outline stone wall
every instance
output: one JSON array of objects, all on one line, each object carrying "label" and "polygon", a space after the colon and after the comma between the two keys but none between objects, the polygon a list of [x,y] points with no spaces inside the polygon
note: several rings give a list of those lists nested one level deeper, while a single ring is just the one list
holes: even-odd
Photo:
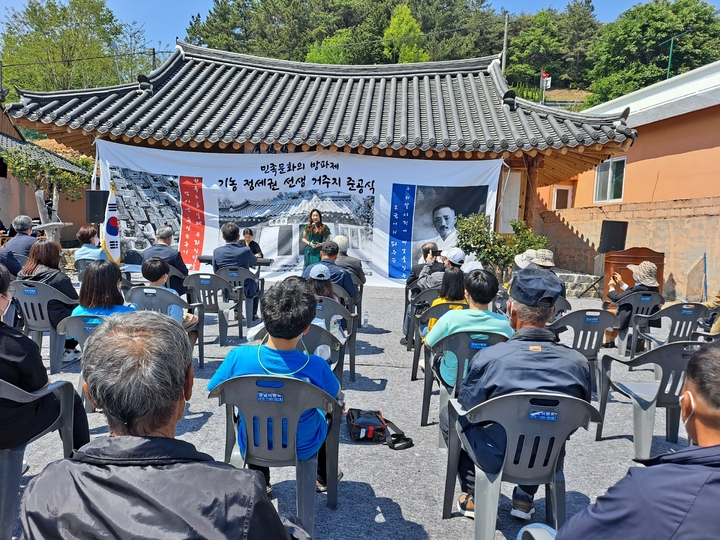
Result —
[{"label": "stone wall", "polygon": [[550,245],[554,246],[556,264],[561,268],[592,274],[603,220],[629,221],[626,247],[645,247],[665,253],[664,293],[667,298],[683,298],[685,294],[687,273],[695,261],[707,252],[708,284],[708,293],[713,296],[720,286],[720,237],[717,233],[720,222],[720,197],[701,198],[643,203],[617,204],[552,211],[545,209],[539,213],[542,220],[536,221],[536,233],[546,235]]}]

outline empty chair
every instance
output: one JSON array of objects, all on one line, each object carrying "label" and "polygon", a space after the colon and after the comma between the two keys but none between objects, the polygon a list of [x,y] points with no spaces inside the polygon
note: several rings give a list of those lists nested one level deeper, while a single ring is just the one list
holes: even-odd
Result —
[{"label": "empty chair", "polygon": [[[343,358],[347,349],[349,356],[350,380],[355,381],[355,367],[356,347],[357,329],[359,321],[359,314],[351,314],[348,310],[335,300],[323,297],[317,297],[316,318],[322,318],[325,322],[326,328],[330,328],[332,323],[333,318],[338,316],[345,320],[346,327],[345,332],[347,336],[345,343],[341,345],[340,356]],[[342,372],[340,372],[339,380],[342,386]],[[338,366],[334,369],[337,370]]]},{"label": "empty chair", "polygon": [[597,388],[597,374],[598,368],[597,361],[599,349],[602,345],[605,330],[619,327],[619,321],[617,316],[606,310],[579,310],[567,314],[554,322],[548,329],[555,331],[568,327],[573,329],[573,339],[571,347],[585,356],[589,362],[593,390]]},{"label": "empty chair", "polygon": [[458,463],[461,447],[461,442],[458,433],[458,419],[461,414],[471,423],[492,422],[500,424],[506,432],[507,440],[504,463],[498,474],[487,474],[476,466],[475,509],[475,540],[494,540],[501,481],[528,485],[545,484],[546,498],[546,521],[557,529],[566,521],[564,472],[557,469],[560,452],[569,435],[581,426],[587,429],[589,422],[602,422],[602,416],[591,405],[581,399],[555,393],[522,392],[497,397],[480,404],[467,412],[454,400],[449,401],[449,446],[442,518],[447,519],[451,517]]},{"label": "empty chair", "polygon": [[74,266],[80,275],[86,267],[96,259],[76,259],[74,263]]},{"label": "empty chair", "polygon": [[[706,318],[709,312],[707,307],[699,303],[682,303],[666,307],[650,315],[637,314],[632,317],[631,322],[633,333],[637,334],[638,338],[647,339],[649,349],[654,344],[658,346],[670,343],[690,340],[694,331],[698,329],[700,319]],[[651,333],[649,323],[653,321],[661,321],[664,317],[670,320],[670,330],[667,338],[663,339]],[[630,357],[634,358],[636,348],[632,347]]]},{"label": "empty chair", "polygon": [[[465,375],[467,363],[478,351],[494,344],[507,341],[507,336],[490,332],[474,331],[472,332],[459,332],[448,335],[437,343],[432,349],[432,354],[425,354],[425,377],[421,418],[421,426],[427,425],[433,381],[437,380],[440,388],[440,401],[439,410],[445,408],[450,398],[456,398],[459,387]],[[433,369],[431,358],[437,355],[442,355],[452,351],[457,359],[457,368],[456,383],[453,388],[448,391],[443,383],[439,374]],[[445,448],[445,441],[439,429],[439,444],[441,448]]]},{"label": "empty chair", "polygon": [[[204,306],[204,313],[212,313],[217,314],[219,326],[219,341],[221,346],[225,346],[227,341],[228,323],[225,312],[231,309],[236,309],[238,305],[239,301],[228,301],[224,300],[224,291],[233,291],[237,292],[233,286],[224,279],[214,274],[204,274],[200,273],[190,275],[185,279],[184,284],[189,290],[193,303],[202,303]],[[242,329],[242,321],[238,321],[238,329],[239,337],[241,340],[243,336]]]},{"label": "empty chair", "polygon": [[[86,341],[89,336],[107,317],[94,315],[90,316],[71,316],[64,319],[57,325],[57,333],[67,336],[71,336],[76,339],[81,350],[83,350]],[[86,412],[89,413],[95,410],[91,401],[83,390],[83,378],[81,369],[78,384],[78,393],[81,397]]]},{"label": "empty chair", "polygon": [[[245,268],[234,266],[229,266],[218,269],[215,274],[229,282],[235,288],[232,292],[228,294],[228,300],[232,300],[245,303],[245,313],[246,325],[248,328],[253,325],[253,318],[255,311],[252,304],[259,302],[264,290],[264,278],[259,278],[256,274]],[[244,285],[247,279],[257,284],[257,295],[253,297],[246,297],[244,291]],[[238,319],[240,325],[241,316]]]},{"label": "empty chair", "polygon": [[[619,306],[626,305],[630,305],[630,321],[632,321],[635,314],[650,315],[658,308],[664,304],[665,300],[659,293],[651,292],[636,292],[628,295],[622,299]],[[636,345],[636,337],[634,332],[630,332],[630,325],[629,327],[618,331],[618,353],[623,356],[627,355],[628,340],[630,343],[630,350],[634,350]],[[603,305],[603,309],[607,309],[610,303],[606,301]],[[642,331],[647,332],[647,327],[637,326]]]},{"label": "empty chair", "polygon": [[[440,287],[428,289],[417,294],[410,304],[410,311],[406,311],[406,317],[409,317],[410,324],[407,335],[407,350],[410,351],[415,345],[415,326],[416,320],[414,315],[421,311],[430,307],[433,301],[439,297]],[[427,308],[423,306],[427,303]]]},{"label": "empty chair", "polygon": [[55,382],[44,388],[35,392],[26,392],[15,386],[0,379],[0,399],[8,400],[17,403],[32,403],[54,392],[60,401],[60,413],[56,421],[43,432],[24,444],[15,448],[0,450],[0,538],[7,539],[12,538],[13,527],[18,501],[18,494],[22,472],[23,455],[27,444],[55,430],[60,430],[62,440],[64,457],[69,457],[72,452],[73,434],[73,410],[74,390],[72,384],[68,381]]},{"label": "empty chair", "polygon": [[156,311],[167,315],[169,310],[170,306],[175,305],[184,310],[194,309],[198,318],[197,323],[184,329],[188,332],[195,331],[198,333],[198,362],[200,370],[204,368],[204,321],[205,305],[201,303],[188,304],[185,300],[173,292],[162,287],[139,286],[131,288],[126,294],[126,299],[128,303],[136,304],[138,310],[147,311]]},{"label": "empty chair", "polygon": [[[333,397],[311,383],[288,377],[240,376],[225,381],[211,391],[209,398],[219,397],[219,404],[226,406],[226,430],[225,461],[238,467],[250,464],[272,467],[296,466],[296,497],[297,513],[309,535],[313,535],[315,515],[314,509],[315,503],[317,464],[317,454],[307,460],[298,460],[296,453],[296,439],[298,422],[305,411],[316,408],[321,410],[330,421],[326,442],[328,491],[328,508],[335,509],[337,505],[339,433],[341,417],[341,406]],[[238,436],[234,407],[242,416],[246,430],[246,456],[242,456],[237,444]]]},{"label": "empty chair", "polygon": [[51,286],[36,281],[13,281],[10,286],[13,296],[20,304],[25,321],[25,333],[32,333],[32,338],[42,349],[42,337],[44,332],[48,332],[50,337],[50,373],[55,374],[60,372],[64,350],[65,338],[52,327],[48,312],[48,301],[56,300],[64,304],[72,306],[78,304],[78,300],[71,299]]},{"label": "empty chair", "polygon": [[419,366],[419,361],[422,349],[426,349],[424,354],[430,354],[423,345],[422,337],[422,330],[427,327],[430,319],[438,319],[447,312],[452,309],[468,309],[468,304],[463,302],[446,302],[428,308],[421,312],[415,314],[413,322],[415,348],[413,352],[413,361],[411,369],[411,381],[417,380],[417,373]]},{"label": "empty chair", "polygon": [[[604,416],[610,387],[633,400],[633,414],[635,458],[644,459],[650,457],[654,424],[655,408],[661,407],[666,409],[666,440],[677,444],[678,438],[680,411],[679,399],[688,360],[701,345],[696,342],[676,342],[651,350],[631,360],[615,357],[609,353],[602,358],[600,374],[598,381],[598,397],[600,413]],[[645,382],[611,380],[610,375],[613,362],[620,362],[630,368],[653,364],[659,368],[661,376],[659,381]],[[597,425],[596,440],[600,440],[602,436],[602,425]]]}]

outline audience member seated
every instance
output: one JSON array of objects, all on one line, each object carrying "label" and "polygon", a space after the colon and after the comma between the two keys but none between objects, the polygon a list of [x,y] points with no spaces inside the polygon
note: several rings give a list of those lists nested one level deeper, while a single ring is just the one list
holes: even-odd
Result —
[{"label": "audience member seated", "polygon": [[[230,222],[224,224],[221,228],[221,232],[226,244],[215,249],[213,253],[213,259],[212,263],[215,273],[218,269],[230,266],[235,266],[247,269],[256,263],[257,258],[253,254],[251,248],[246,246],[242,246],[238,243],[239,237],[239,228],[235,223]],[[244,291],[246,298],[253,298],[253,318],[257,317],[259,287],[256,281],[247,279],[244,284]]]},{"label": "audience member seated", "polygon": [[[315,317],[317,302],[309,286],[298,279],[289,278],[272,286],[261,299],[261,315],[268,333],[266,342],[258,346],[243,345],[232,350],[212,377],[208,385],[209,392],[229,378],[246,375],[288,376],[310,382],[333,396],[340,396],[339,382],[324,359],[307,351],[301,352],[296,349],[298,342],[310,326]],[[325,417],[319,410],[308,410],[301,416],[297,432],[297,455],[299,460],[306,460],[318,452],[317,483],[319,491],[325,491],[327,486],[325,440],[328,428]],[[241,415],[238,442],[243,454],[246,447],[245,427]],[[265,476],[267,491],[271,491],[269,468],[249,464],[250,469],[261,470]]]},{"label": "audience member seated", "polygon": [[[446,252],[442,252],[441,257],[443,264],[442,270],[436,271],[434,268],[435,264],[429,262],[425,264],[420,273],[418,279],[414,282],[413,291],[416,287],[419,292],[441,286],[444,273],[447,268],[456,268],[461,269],[465,260],[465,255],[463,251],[458,248],[452,248]],[[400,342],[401,345],[407,345],[412,325],[412,317],[415,310],[414,303],[409,303],[403,322],[403,337]],[[423,254],[425,247],[423,245]]]},{"label": "audience member seated", "polygon": [[121,272],[118,266],[110,261],[102,260],[95,260],[85,268],[79,296],[79,305],[72,310],[72,315],[77,316],[93,315],[108,316],[117,313],[135,311],[134,307],[124,305],[124,299],[120,290]]},{"label": "audience member seated", "polygon": [[362,284],[366,283],[366,277],[362,267],[362,262],[358,259],[354,257],[348,256],[349,242],[348,238],[343,235],[339,235],[334,238],[334,241],[338,244],[339,254],[335,262],[340,267],[345,269],[358,278]]},{"label": "audience member seated", "polygon": [[10,271],[11,275],[16,276],[20,271],[22,267],[21,263],[16,259],[13,252],[5,247],[1,247],[0,250],[0,264],[4,265]]},{"label": "audience member seated", "polygon": [[[158,257],[153,257],[143,262],[142,267],[142,274],[145,279],[149,281],[150,286],[164,288],[176,295],[179,293],[166,286],[170,267],[166,261]],[[167,314],[181,325],[185,329],[189,328],[197,324],[198,320],[197,315],[186,312],[177,304],[171,304],[168,308]],[[187,333],[193,349],[198,339],[198,332],[194,330]]]},{"label": "audience member seated", "polygon": [[412,266],[410,273],[406,281],[406,286],[410,288],[411,294],[413,298],[422,290],[414,284],[419,278],[421,273],[426,266],[430,266],[429,274],[437,272],[444,272],[445,268],[445,263],[438,257],[440,253],[436,244],[432,242],[428,242],[423,244],[421,249],[422,253],[423,262]]},{"label": "audience member seated", "polygon": [[[77,300],[78,296],[69,277],[60,270],[60,261],[61,247],[59,243],[42,238],[34,241],[31,247],[28,262],[17,275],[18,280],[36,281],[51,286],[71,299]],[[56,300],[49,300],[48,305],[48,317],[53,328],[56,328],[60,321],[72,314],[74,305],[68,305]],[[79,358],[80,352],[77,348],[77,341],[69,337],[65,342],[65,351],[62,362],[72,362]]]},{"label": "audience member seated", "polygon": [[[425,338],[425,345],[431,348],[437,344],[443,338],[454,333],[472,331],[498,333],[510,338],[514,332],[507,317],[501,314],[493,313],[489,308],[489,304],[496,295],[499,287],[497,279],[491,272],[484,270],[474,270],[464,276],[464,297],[470,309],[450,311],[442,316],[432,328]],[[438,371],[445,385],[455,387],[457,370],[457,356],[451,352],[447,352],[441,359]],[[448,268],[445,273],[446,277],[450,272],[459,272],[463,275],[459,269]]]},{"label": "audience member seated", "polygon": [[[447,303],[461,303],[466,304],[465,297],[465,274],[460,268],[452,267],[447,269],[444,273],[439,293],[440,296],[431,303],[431,307]],[[427,329],[422,334],[423,336],[434,327],[437,319],[432,318],[428,320]],[[455,310],[462,309],[462,306],[450,306],[450,310]]]},{"label": "audience member seated", "polygon": [[[40,351],[35,343],[21,332],[0,321],[0,379],[28,392],[32,392],[42,389],[49,384],[46,368],[44,367]],[[52,425],[60,414],[60,402],[54,394],[50,394],[30,404],[20,404],[0,399],[0,449],[10,449],[22,445]],[[90,441],[87,417],[79,395],[74,394],[73,448],[77,450]],[[0,264],[0,316],[4,314],[11,302],[9,287],[11,277],[7,268]]]},{"label": "audience member seated", "polygon": [[[637,265],[629,265],[626,267],[632,271],[635,285],[630,288],[623,280],[619,273],[613,273],[609,282],[609,289],[608,296],[612,302],[618,305],[617,314],[619,321],[619,325],[618,330],[626,330],[629,326],[633,307],[629,304],[623,304],[623,299],[629,295],[636,292],[659,292],[659,284],[656,278],[657,266],[653,263],[649,261],[644,261]],[[603,347],[609,348],[615,345],[611,342],[609,343],[604,343]],[[642,348],[643,340],[638,340],[637,346]],[[616,292],[618,287],[621,292]]]},{"label": "audience member seated", "polygon": [[244,241],[240,244],[250,248],[253,254],[257,258],[263,258],[263,254],[260,247],[258,243],[254,241],[254,235],[253,230],[249,228],[245,228],[242,232],[244,239]]},{"label": "audience member seated", "polygon": [[[84,389],[95,406],[103,411],[108,421],[110,436],[98,437],[67,459],[50,464],[28,485],[21,504],[21,523],[24,537],[30,540],[52,538],[243,538],[258,540],[290,537],[264,490],[262,476],[256,472],[234,468],[198,451],[191,443],[175,439],[176,428],[192,395],[194,376],[189,339],[180,326],[165,315],[148,311],[115,315],[95,330],[86,343],[83,361]],[[303,531],[291,538],[307,538]]]},{"label": "audience member seated", "polygon": [[[711,300],[702,304],[711,310],[717,310],[720,306],[720,289],[712,300]],[[709,329],[710,333],[716,334],[720,332],[720,316],[716,316],[712,322],[712,325]],[[0,262],[2,262],[2,259],[0,255]],[[0,254],[2,251],[0,248]]]},{"label": "audience member seated", "polygon": [[12,220],[12,227],[16,234],[3,246],[15,254],[29,257],[31,248],[37,240],[32,234],[33,223],[30,217],[26,215],[20,215]]},{"label": "audience member seated", "polygon": [[101,259],[108,260],[108,256],[104,249],[100,247],[100,240],[97,230],[91,226],[82,226],[76,235],[77,240],[81,243],[81,247],[76,250],[75,255],[75,261],[86,259],[96,260]]},{"label": "audience member seated", "polygon": [[561,527],[555,540],[602,540],[610,538],[621,538],[629,540],[660,539],[690,539],[715,538],[720,530],[720,515],[717,504],[720,493],[720,347],[717,342],[694,353],[688,362],[685,380],[680,397],[681,416],[689,437],[699,445],[638,461],[645,467],[631,467],[626,476],[613,486],[593,504],[576,514]]},{"label": "audience member seated", "polygon": [[[189,272],[180,252],[171,247],[174,233],[172,227],[168,226],[159,227],[156,234],[156,244],[144,250],[143,255],[143,262],[154,257],[158,257],[164,260],[171,266],[178,270],[183,276],[187,276]],[[187,293],[187,289],[183,284],[183,279],[174,275],[169,281],[169,286],[180,295]]]},{"label": "audience member seated", "polygon": [[[336,264],[339,252],[339,248],[337,243],[333,241],[325,241],[320,251],[321,261],[313,264],[322,264],[326,266],[330,273],[330,278],[333,283],[342,287],[348,294],[351,298],[355,296],[357,292],[349,272]],[[302,277],[307,280],[314,265],[309,265],[303,272]]]},{"label": "audience member seated", "polygon": [[[525,269],[516,273],[511,284],[508,312],[511,326],[517,331],[508,341],[481,350],[471,359],[468,372],[459,389],[458,401],[467,410],[492,398],[520,391],[557,392],[590,401],[590,373],[587,360],[582,354],[555,342],[555,335],[544,327],[553,314],[555,302],[560,295],[562,287],[560,280],[550,272],[537,269]],[[502,465],[506,446],[505,432],[499,424],[491,423],[474,425],[460,419],[462,447],[473,449],[473,458],[463,450],[460,457],[458,472],[462,493],[458,502],[459,512],[474,519],[475,464],[489,474],[496,474]],[[539,486],[517,486],[513,492],[511,515],[528,520],[534,512],[533,498]],[[448,412],[445,408],[440,414],[440,426],[447,441],[448,427]],[[557,463],[562,468],[564,452]],[[462,312],[449,312],[454,315]]]},{"label": "audience member seated", "polygon": [[[548,249],[538,249],[535,254],[535,258],[531,261],[537,268],[549,271],[555,275],[557,275],[553,269],[555,267],[554,258],[554,253]],[[561,279],[562,287],[561,297],[566,297],[566,287],[563,281]]]},{"label": "audience member seated", "polygon": [[[340,303],[340,300],[335,293],[333,289],[328,267],[321,263],[312,266],[307,282],[315,296],[319,298],[324,297]],[[313,318],[312,323],[329,331],[341,341],[346,338],[344,331],[346,328],[343,318],[338,315],[332,318],[330,328],[326,327],[325,319],[320,317]],[[326,345],[318,348],[314,353],[326,359],[330,358],[330,348]]]}]

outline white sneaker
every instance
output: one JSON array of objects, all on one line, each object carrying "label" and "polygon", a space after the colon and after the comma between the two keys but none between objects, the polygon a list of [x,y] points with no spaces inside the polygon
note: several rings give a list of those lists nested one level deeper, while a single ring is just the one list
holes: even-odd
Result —
[{"label": "white sneaker", "polygon": [[62,359],[62,363],[69,363],[74,362],[80,359],[82,353],[76,349],[66,349]]}]

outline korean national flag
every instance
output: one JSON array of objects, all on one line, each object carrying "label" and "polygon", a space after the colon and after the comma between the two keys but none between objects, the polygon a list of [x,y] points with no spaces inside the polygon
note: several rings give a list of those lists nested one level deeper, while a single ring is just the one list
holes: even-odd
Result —
[{"label": "korean national flag", "polygon": [[112,184],[106,207],[105,220],[102,227],[102,247],[106,252],[110,261],[119,264],[121,255],[120,246],[120,238],[119,223],[117,211],[117,207],[116,192],[114,184]]}]

